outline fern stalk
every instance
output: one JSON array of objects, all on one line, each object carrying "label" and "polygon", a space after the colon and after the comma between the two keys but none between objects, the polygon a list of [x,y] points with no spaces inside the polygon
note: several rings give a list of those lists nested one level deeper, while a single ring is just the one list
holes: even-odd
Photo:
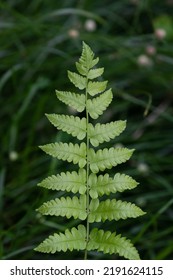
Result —
[{"label": "fern stalk", "polygon": [[116,253],[128,259],[140,259],[139,255],[136,249],[130,241],[115,232],[105,231],[101,229],[93,228],[90,224],[100,222],[131,218],[135,218],[144,214],[140,208],[133,204],[114,199],[108,199],[100,201],[101,196],[132,189],[139,184],[129,176],[117,173],[113,178],[107,173],[99,175],[97,174],[125,162],[131,157],[134,150],[123,148],[108,148],[94,150],[102,143],[110,141],[122,133],[126,126],[126,121],[118,121],[105,124],[97,123],[94,127],[89,119],[97,119],[104,112],[111,102],[113,97],[111,89],[106,90],[107,85],[107,81],[94,81],[103,74],[104,68],[94,68],[100,59],[94,57],[94,53],[88,45],[83,42],[83,48],[81,56],[76,65],[78,73],[68,71],[68,77],[75,87],[83,93],[56,91],[58,99],[67,105],[71,106],[79,112],[85,111],[85,118],[64,115],[48,114],[46,115],[51,123],[56,127],[71,135],[81,141],[85,138],[85,141],[79,144],[67,143],[52,143],[39,147],[44,151],[50,155],[64,161],[72,162],[79,165],[79,172],[73,171],[50,176],[42,181],[39,186],[57,191],[61,190],[73,193],[75,195],[66,197],[56,198],[45,203],[37,210],[44,215],[53,215],[76,219],[83,221],[85,225],[79,223],[77,228],[68,229],[63,233],[56,233],[50,236],[41,243],[35,250],[45,253],[53,253],[63,251],[84,250],[84,259],[87,260],[89,251],[94,250],[100,251],[104,253],[114,254]]},{"label": "fern stalk", "polygon": [[[90,202],[89,187],[89,163],[88,156],[86,156],[86,162],[87,160],[86,167],[86,210],[87,214],[86,229],[86,247],[84,255],[84,260],[88,259],[87,258],[87,248],[89,240],[89,207]],[[89,147],[89,136],[88,131],[89,115],[87,105],[88,95],[87,91],[88,79],[88,75],[87,73],[86,85],[85,96],[86,96],[85,100],[86,108],[86,155],[88,155]]]}]

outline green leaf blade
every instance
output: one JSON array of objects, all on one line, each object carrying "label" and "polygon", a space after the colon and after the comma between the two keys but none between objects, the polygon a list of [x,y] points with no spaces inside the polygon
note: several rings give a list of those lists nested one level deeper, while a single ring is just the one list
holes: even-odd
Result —
[{"label": "green leaf blade", "polygon": [[50,176],[43,180],[38,184],[38,186],[43,187],[47,189],[55,190],[59,191],[60,190],[74,193],[74,194],[78,192],[81,194],[85,194],[86,190],[86,170],[84,169],[79,169],[79,171],[78,172],[74,171],[71,172],[67,171],[66,173],[62,172],[59,174],[55,176],[55,175]]},{"label": "green leaf blade", "polygon": [[112,190],[113,182],[112,178],[109,177],[109,174],[105,173],[107,174],[96,176],[96,174],[92,173],[91,173],[89,177],[88,183],[90,188],[89,192],[91,197],[93,198],[93,199],[98,197],[104,195],[104,194],[109,195]]},{"label": "green leaf blade", "polygon": [[89,149],[89,153],[88,153],[90,164],[90,168],[93,173],[96,173],[100,171],[104,171],[106,168],[111,169],[112,167],[125,162],[130,158],[134,150],[135,149],[119,148],[112,148],[108,149],[106,148],[102,150],[98,150],[96,153],[93,149]]},{"label": "green leaf blade", "polygon": [[87,92],[92,96],[96,96],[95,95],[104,91],[105,91],[105,90],[107,86],[107,81],[99,82],[93,82],[89,81],[87,88]]},{"label": "green leaf blade", "polygon": [[80,112],[84,111],[85,107],[85,95],[81,94],[77,94],[72,92],[58,91],[56,89],[56,94],[58,99],[67,105],[72,107],[79,112]]},{"label": "green leaf blade", "polygon": [[103,124],[97,123],[95,127],[91,124],[89,123],[88,129],[88,133],[91,144],[95,147],[96,147],[101,143],[106,142],[104,141],[108,142],[121,134],[124,130],[126,126],[126,121],[116,121],[111,123]]},{"label": "green leaf blade", "polygon": [[79,119],[81,118],[77,117],[65,115],[51,114],[50,114],[46,114],[46,115],[49,120],[55,127],[64,131],[80,140],[84,139],[86,135],[86,118]]},{"label": "green leaf blade", "polygon": [[46,239],[39,245],[35,248],[35,252],[36,251],[44,253],[50,253],[54,254],[54,253],[62,251],[65,252],[68,250],[72,251],[75,250],[84,250],[86,246],[86,239],[85,241],[86,233],[86,229],[83,225],[79,225],[78,228],[73,227],[71,230],[67,229],[66,231],[65,229],[65,233],[58,233],[60,234],[55,233],[55,234],[50,236]]},{"label": "green leaf blade", "polygon": [[100,202],[100,203],[97,208],[91,211],[89,217],[89,223],[98,222],[109,220],[110,221],[114,220],[118,221],[120,219],[135,218],[144,215],[145,213],[137,206],[136,205],[129,202],[124,202],[120,200],[112,199],[113,200],[107,199],[107,200]]},{"label": "green leaf blade", "polygon": [[103,74],[104,70],[104,68],[95,68],[97,69],[93,69],[89,70],[88,77],[87,75],[88,79],[92,79],[91,80],[99,77]]},{"label": "green leaf blade", "polygon": [[80,145],[80,147],[78,144],[66,143],[58,142],[60,143],[53,143],[41,146],[39,146],[44,152],[52,156],[65,161],[72,162],[75,164],[78,164],[80,168],[83,168],[86,164],[86,144],[82,142]]},{"label": "green leaf blade", "polygon": [[89,182],[90,189],[89,193],[92,198],[96,198],[99,196],[108,195],[111,193],[122,192],[126,190],[130,190],[138,186],[138,182],[137,182],[131,177],[127,175],[118,173],[115,174],[114,178],[110,177],[109,174],[105,173],[107,174],[97,176],[96,174],[92,173],[91,173],[89,177],[88,184]]},{"label": "green leaf blade", "polygon": [[74,72],[68,71],[68,77],[70,80],[75,86],[76,87],[80,89],[81,90],[85,88],[86,88],[86,80],[87,82],[86,78]]},{"label": "green leaf blade", "polygon": [[94,53],[88,45],[84,42],[83,43],[83,47],[81,56],[79,60],[79,64],[82,65],[86,72],[86,76],[88,72],[88,70],[92,68],[98,63],[99,59],[99,58],[94,59]]},{"label": "green leaf blade", "polygon": [[91,100],[92,99],[87,100],[87,109],[91,118],[96,119],[101,115],[102,115],[111,102],[113,97],[112,90],[110,89],[103,93],[99,96]]},{"label": "green leaf blade", "polygon": [[103,251],[101,252],[112,254],[117,253],[121,256],[127,259],[132,260],[139,260],[140,258],[138,253],[136,249],[133,245],[130,240],[126,239],[125,237],[121,237],[121,235],[116,235],[116,233],[112,233],[109,231],[104,232],[103,230],[99,230],[95,228],[91,231],[90,236],[90,240],[88,246],[88,250],[92,250]]},{"label": "green leaf blade", "polygon": [[113,179],[113,188],[114,192],[122,192],[126,190],[130,190],[135,188],[137,187],[139,183],[131,177],[128,175],[117,173],[116,173]]},{"label": "green leaf blade", "polygon": [[86,197],[87,196],[83,195],[78,199],[75,195],[73,198],[69,197],[63,198],[65,197],[63,197],[59,199],[57,198],[53,200],[43,203],[43,205],[38,208],[37,211],[43,215],[60,216],[65,217],[65,215],[68,219],[72,217],[76,218],[75,219],[79,218],[77,219],[85,220],[87,216],[86,209]]}]

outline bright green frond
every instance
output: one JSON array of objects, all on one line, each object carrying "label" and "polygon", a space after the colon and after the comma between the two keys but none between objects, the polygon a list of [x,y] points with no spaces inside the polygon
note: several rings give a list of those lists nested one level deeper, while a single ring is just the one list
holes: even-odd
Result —
[{"label": "bright green frond", "polygon": [[72,251],[75,250],[84,250],[86,246],[86,239],[85,241],[86,235],[86,229],[83,225],[79,225],[78,228],[73,227],[71,230],[67,229],[66,231],[65,229],[65,233],[58,233],[60,234],[55,233],[54,235],[50,236],[41,243],[35,250],[36,251],[44,253],[54,253],[62,251],[65,252],[68,250]]},{"label": "bright green frond", "polygon": [[89,70],[88,77],[88,79],[94,79],[101,76],[103,74],[104,70],[104,68],[96,68],[98,69],[93,69]]},{"label": "bright green frond", "polygon": [[114,139],[115,137],[120,135],[122,133],[126,126],[126,121],[116,121],[111,123],[103,124],[97,123],[95,127],[91,124],[89,122],[88,129],[88,133],[90,140],[91,144],[95,147],[96,147],[101,143],[110,141],[110,139]]},{"label": "bright green frond", "polygon": [[69,71],[68,72],[68,76],[70,80],[75,86],[76,87],[82,90],[83,89],[86,87],[86,80],[87,82],[86,78],[76,73]]},{"label": "bright green frond", "polygon": [[131,156],[134,150],[135,149],[119,148],[112,148],[108,149],[106,148],[102,150],[101,149],[96,152],[95,153],[94,149],[89,149],[88,155],[90,163],[90,168],[93,173],[96,173],[100,171],[104,171],[107,167],[109,169],[118,164],[120,164],[127,161]]},{"label": "bright green frond", "polygon": [[86,118],[79,119],[81,118],[77,117],[65,115],[51,114],[50,114],[46,114],[47,117],[52,124],[59,129],[61,129],[71,135],[78,138],[80,140],[84,139],[86,135]]},{"label": "bright green frond", "polygon": [[84,169],[79,169],[78,173],[75,171],[69,172],[68,170],[66,173],[62,172],[61,171],[60,175],[53,175],[48,177],[40,182],[40,183],[37,185],[48,189],[55,190],[59,190],[76,193],[78,192],[81,194],[85,194],[86,190],[86,170]]},{"label": "bright green frond", "polygon": [[104,91],[105,91],[107,85],[107,81],[99,82],[91,82],[91,80],[88,84],[87,91],[91,96],[95,96],[95,95]]},{"label": "bright green frond", "polygon": [[92,230],[90,234],[90,238],[88,246],[88,250],[96,250],[111,254],[117,253],[121,256],[127,259],[132,260],[139,260],[140,258],[138,253],[136,249],[133,245],[130,240],[126,239],[125,237],[121,237],[121,235],[116,235],[116,233],[112,233],[109,231],[104,232],[103,230],[99,230],[95,228],[95,229]]},{"label": "bright green frond", "polygon": [[91,100],[92,99],[87,100],[87,109],[91,118],[96,119],[104,112],[111,102],[113,97],[112,90],[110,89],[108,90],[99,96]]},{"label": "bright green frond", "polygon": [[65,194],[42,204],[37,211],[43,215],[59,216],[63,217],[64,221],[71,218],[78,219],[75,223],[81,219],[86,226],[80,225],[76,228],[68,229],[63,233],[56,233],[43,241],[35,250],[44,253],[53,253],[62,251],[85,250],[84,258],[87,259],[87,252],[91,250],[95,250],[111,254],[118,254],[126,259],[135,260],[141,259],[136,249],[132,244],[130,240],[110,232],[97,229],[97,226],[90,227],[90,223],[110,221],[137,217],[145,214],[139,207],[132,203],[114,199],[109,197],[106,199],[99,197],[113,193],[121,192],[135,188],[138,184],[135,180],[128,175],[117,173],[112,178],[108,173],[98,174],[106,169],[110,169],[129,160],[134,150],[132,149],[111,147],[102,149],[98,147],[102,143],[110,141],[121,134],[124,130],[126,126],[126,121],[114,121],[102,124],[94,121],[94,125],[90,122],[91,118],[96,119],[101,116],[110,104],[113,98],[113,94],[111,89],[106,90],[107,86],[107,82],[101,77],[104,72],[104,68],[95,68],[100,58],[95,58],[94,51],[84,42],[81,56],[78,62],[76,62],[76,72],[68,71],[68,78],[73,85],[78,88],[78,93],[65,91],[56,91],[57,98],[61,101],[79,112],[83,112],[81,116],[74,116],[63,114],[45,114],[50,122],[59,130],[61,130],[77,138],[74,143],[65,143],[61,142],[44,145],[39,147],[44,151],[53,157],[78,165],[76,171],[66,171],[71,170],[71,164],[65,167],[65,172],[55,175],[50,176],[40,182],[38,186],[48,189],[73,193],[73,196]]},{"label": "bright green frond", "polygon": [[80,145],[80,147],[78,144],[66,143],[58,142],[60,143],[53,143],[41,146],[39,146],[43,151],[50,155],[59,159],[66,160],[69,162],[73,162],[75,164],[79,164],[79,167],[82,168],[85,166],[86,162],[86,144],[82,142]]},{"label": "bright green frond", "polygon": [[95,222],[99,222],[107,220],[112,221],[110,220],[115,220],[131,218],[135,218],[145,214],[139,207],[134,204],[132,204],[129,202],[124,202],[120,200],[116,201],[118,200],[112,199],[114,200],[107,199],[107,200],[100,202],[100,203],[96,209],[92,209],[89,215],[89,222],[91,223]]},{"label": "bright green frond", "polygon": [[56,89],[56,94],[58,99],[67,105],[72,107],[79,112],[80,112],[84,111],[85,107],[85,95],[81,94],[78,94],[70,92],[58,91]]},{"label": "bright green frond", "polygon": [[72,217],[73,217],[76,219],[78,218],[82,220],[85,220],[87,216],[86,209],[86,197],[85,195],[81,195],[79,199],[75,195],[73,198],[69,197],[64,198],[64,197],[54,199],[44,203],[43,204],[40,208],[37,209],[37,211],[43,215],[62,216],[62,217],[66,216],[68,219]]}]

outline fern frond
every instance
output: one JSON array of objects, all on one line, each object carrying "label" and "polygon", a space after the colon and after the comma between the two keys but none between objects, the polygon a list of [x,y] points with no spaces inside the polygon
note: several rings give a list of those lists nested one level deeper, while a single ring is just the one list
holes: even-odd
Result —
[{"label": "fern frond", "polygon": [[66,115],[52,114],[46,114],[47,117],[52,124],[59,129],[60,129],[75,137],[76,137],[80,140],[84,139],[86,135],[86,118],[79,119],[81,118],[77,117],[71,116]]},{"label": "fern frond", "polygon": [[90,187],[90,192],[89,190],[90,195],[92,198],[96,198],[99,196],[103,196],[104,194],[109,195],[110,193],[123,192],[123,191],[128,189],[129,190],[135,188],[138,184],[133,178],[127,175],[118,173],[112,178],[106,173],[107,174],[97,176],[96,174],[91,173],[89,177],[88,183]]},{"label": "fern frond", "polygon": [[115,137],[120,135],[122,133],[126,126],[126,121],[116,121],[111,123],[103,124],[97,123],[95,127],[91,124],[89,122],[88,129],[88,133],[91,144],[95,147],[96,147],[101,143],[110,141],[110,139],[114,139]]},{"label": "fern frond", "polygon": [[96,79],[103,74],[105,68],[95,68],[99,60],[89,46],[84,42],[81,56],[76,65],[77,72],[68,71],[68,79],[80,90],[82,90],[82,94],[65,91],[56,91],[57,98],[61,101],[79,112],[84,112],[85,117],[71,116],[63,114],[45,114],[50,122],[57,128],[73,136],[80,140],[80,144],[76,143],[51,143],[39,147],[48,154],[61,160],[78,164],[78,171],[68,171],[53,175],[41,181],[38,185],[47,189],[70,192],[77,195],[55,198],[42,204],[37,211],[44,215],[51,215],[82,220],[87,226],[80,225],[76,228],[68,229],[63,233],[55,234],[49,237],[38,246],[35,250],[40,252],[49,253],[53,253],[61,251],[85,250],[84,259],[87,259],[88,250],[96,250],[111,254],[119,253],[117,254],[131,260],[139,258],[138,252],[129,240],[109,231],[98,230],[97,228],[90,229],[90,223],[102,222],[130,218],[135,218],[145,214],[139,207],[132,203],[114,199],[101,199],[98,197],[135,188],[139,184],[132,178],[124,174],[117,173],[114,177],[110,177],[108,173],[99,175],[97,173],[106,169],[110,169],[119,164],[126,162],[131,156],[134,150],[125,148],[115,148],[93,149],[103,142],[108,142],[121,134],[126,126],[126,121],[116,121],[105,124],[96,123],[94,126],[90,121],[90,118],[97,119],[107,108],[110,104],[113,98],[112,89],[107,89],[107,81]]},{"label": "fern frond", "polygon": [[104,91],[105,91],[105,90],[107,86],[107,82],[109,81],[95,82],[89,81],[87,89],[87,91],[91,96],[95,96],[95,95]]},{"label": "fern frond", "polygon": [[101,149],[96,152],[92,149],[89,149],[88,155],[90,163],[90,168],[93,173],[96,173],[100,171],[104,171],[107,167],[109,169],[117,165],[127,161],[131,156],[134,150],[135,149],[119,148],[112,148],[108,149],[106,148],[102,150]]},{"label": "fern frond", "polygon": [[66,160],[69,162],[73,162],[75,164],[79,164],[79,167],[82,168],[86,165],[86,144],[82,142],[80,145],[80,147],[78,144],[66,143],[58,142],[60,143],[53,143],[41,146],[39,146],[43,151],[50,155],[59,159]]},{"label": "fern frond", "polygon": [[91,118],[96,119],[104,112],[111,102],[113,97],[112,90],[110,89],[108,90],[99,96],[95,98],[87,100],[87,109]]},{"label": "fern frond", "polygon": [[80,112],[84,111],[85,107],[85,96],[82,94],[77,94],[72,92],[68,92],[60,91],[56,90],[56,94],[58,99],[67,105],[72,107],[79,112]]},{"label": "fern frond", "polygon": [[76,193],[78,192],[81,194],[85,194],[86,190],[86,170],[84,169],[79,169],[79,170],[78,174],[76,171],[69,172],[68,170],[66,173],[62,172],[61,171],[60,175],[54,175],[50,176],[43,180],[38,184],[38,186],[43,187],[47,189],[55,190],[59,190]]},{"label": "fern frond", "polygon": [[121,256],[126,258],[130,260],[139,260],[140,258],[138,253],[136,249],[133,245],[130,240],[126,239],[125,237],[121,237],[121,235],[116,235],[116,233],[112,233],[109,231],[104,232],[103,230],[99,230],[95,228],[91,231],[90,236],[90,238],[88,246],[88,250],[96,250],[111,254],[117,253]]},{"label": "fern frond", "polygon": [[71,230],[71,232],[69,229],[65,230],[65,233],[58,233],[60,234],[55,233],[54,235],[50,236],[42,242],[39,246],[35,248],[35,252],[36,251],[44,253],[53,253],[62,251],[65,252],[68,250],[72,251],[75,250],[84,250],[86,246],[86,239],[85,241],[86,235],[86,229],[83,225],[79,225],[78,228],[73,227]]},{"label": "fern frond", "polygon": [[70,80],[75,86],[76,87],[80,89],[81,90],[85,88],[86,86],[86,80],[87,82],[86,78],[74,72],[68,71],[68,77]]},{"label": "fern frond", "polygon": [[43,205],[38,208],[37,211],[43,215],[49,215],[60,216],[64,217],[65,215],[68,219],[72,217],[73,217],[76,219],[78,218],[82,220],[85,220],[87,216],[86,209],[86,197],[85,195],[81,195],[80,198],[79,198],[75,196],[73,198],[69,197],[63,198],[65,197],[59,198],[61,199],[57,198],[53,200],[43,203]]},{"label": "fern frond", "polygon": [[124,202],[120,200],[112,199],[113,200],[108,199],[106,200],[101,202],[95,210],[91,209],[89,216],[89,222],[91,223],[95,222],[99,222],[107,220],[112,221],[110,220],[115,220],[131,218],[135,218],[145,214],[138,206],[129,202]]},{"label": "fern frond", "polygon": [[104,68],[96,68],[98,69],[93,69],[89,70],[88,75],[88,79],[92,79],[91,80],[101,76],[103,74],[104,70]]}]

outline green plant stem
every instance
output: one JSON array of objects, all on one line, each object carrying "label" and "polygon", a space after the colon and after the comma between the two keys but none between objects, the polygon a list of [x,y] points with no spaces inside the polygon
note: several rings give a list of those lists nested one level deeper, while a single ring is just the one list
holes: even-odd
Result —
[{"label": "green plant stem", "polygon": [[[86,229],[86,247],[84,256],[84,260],[87,260],[87,247],[89,240],[89,219],[88,221],[89,209],[90,200],[89,193],[89,186],[88,182],[89,174],[89,163],[88,158],[87,156],[86,173],[86,189],[87,187],[86,196],[86,210],[87,214]],[[87,151],[86,153],[88,156],[89,144],[88,127],[89,120],[89,116],[87,108],[87,99],[88,97],[87,92],[87,88],[88,80],[87,78],[86,85],[86,90],[85,94],[86,98],[85,103],[86,101],[86,147]]]}]

